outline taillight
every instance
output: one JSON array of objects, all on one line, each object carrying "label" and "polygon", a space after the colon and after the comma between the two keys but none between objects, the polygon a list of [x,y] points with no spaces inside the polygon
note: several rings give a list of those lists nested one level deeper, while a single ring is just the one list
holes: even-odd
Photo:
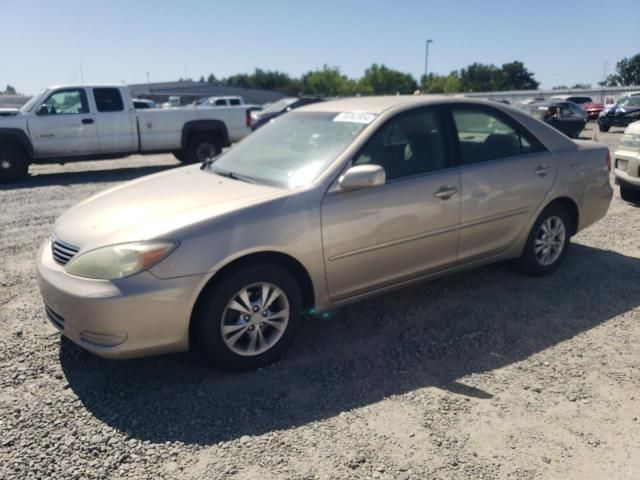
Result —
[{"label": "taillight", "polygon": [[610,173],[612,168],[610,152],[608,150],[607,153],[606,162],[608,170]]},{"label": "taillight", "polygon": [[251,128],[252,122],[251,112],[248,110],[246,110],[246,126]]}]

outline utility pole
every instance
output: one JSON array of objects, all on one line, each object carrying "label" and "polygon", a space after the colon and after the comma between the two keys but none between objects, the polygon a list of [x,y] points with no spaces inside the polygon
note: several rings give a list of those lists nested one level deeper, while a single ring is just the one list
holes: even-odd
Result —
[{"label": "utility pole", "polygon": [[84,63],[80,62],[80,84],[83,85],[84,85],[83,68],[83,64]]},{"label": "utility pole", "polygon": [[429,44],[433,42],[433,40],[432,39],[428,39],[426,40],[425,61],[425,67],[424,71],[425,81],[425,86],[427,85],[428,75],[428,62],[429,48]]}]

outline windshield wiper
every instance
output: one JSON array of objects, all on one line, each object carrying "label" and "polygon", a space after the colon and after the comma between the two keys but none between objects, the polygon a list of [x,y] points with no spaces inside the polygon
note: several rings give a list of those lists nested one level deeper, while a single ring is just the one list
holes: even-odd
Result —
[{"label": "windshield wiper", "polygon": [[[215,173],[221,176],[254,184],[259,183],[251,177],[245,176],[232,171],[225,170],[217,168],[213,169],[214,168],[210,169]],[[203,164],[203,170],[206,164]]]}]

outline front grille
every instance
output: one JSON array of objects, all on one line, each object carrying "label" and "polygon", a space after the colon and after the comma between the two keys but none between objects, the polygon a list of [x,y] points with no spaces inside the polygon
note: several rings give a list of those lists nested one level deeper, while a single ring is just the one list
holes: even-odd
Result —
[{"label": "front grille", "polygon": [[65,321],[64,317],[63,317],[52,310],[49,306],[45,304],[45,311],[47,315],[47,316],[52,323],[61,330],[63,330]]},{"label": "front grille", "polygon": [[80,248],[70,245],[55,238],[52,238],[52,252],[54,260],[60,265],[65,266],[77,253]]}]

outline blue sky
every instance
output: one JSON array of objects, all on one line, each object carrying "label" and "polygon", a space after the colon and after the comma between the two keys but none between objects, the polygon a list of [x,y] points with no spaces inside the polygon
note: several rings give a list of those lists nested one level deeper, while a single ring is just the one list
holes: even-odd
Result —
[{"label": "blue sky", "polygon": [[340,67],[345,74],[356,78],[374,61],[418,76],[424,72],[424,44],[427,37],[435,40],[430,49],[429,70],[442,74],[475,62],[500,64],[515,60],[522,60],[546,89],[559,84],[593,83],[602,79],[604,67],[611,74],[618,59],[640,53],[640,0],[510,1],[324,0],[312,2],[288,0],[246,1],[89,1],[59,0],[55,2],[23,0],[0,0],[0,89],[8,82],[24,93],[33,93],[50,84],[79,82],[81,62],[85,83],[144,83],[148,71],[152,82],[173,80],[186,75],[195,79],[213,72],[217,77],[252,71],[254,67],[280,70],[296,76],[325,64]]}]

